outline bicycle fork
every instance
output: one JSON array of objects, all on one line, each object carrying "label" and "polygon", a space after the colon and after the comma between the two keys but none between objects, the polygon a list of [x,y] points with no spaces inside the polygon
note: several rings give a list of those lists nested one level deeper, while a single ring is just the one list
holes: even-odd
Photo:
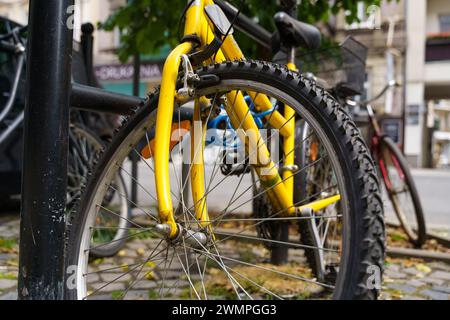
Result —
[{"label": "bicycle fork", "polygon": [[[225,108],[232,125],[237,131],[245,145],[246,156],[251,157],[255,154],[256,163],[251,163],[273,206],[281,216],[292,216],[305,209],[320,210],[340,200],[339,196],[317,201],[301,207],[295,207],[293,201],[293,173],[284,174],[284,181],[280,174],[278,169],[271,157],[267,146],[263,139],[242,93],[238,91],[230,91],[226,96]],[[193,47],[192,43],[186,42],[176,47],[170,54],[165,63],[164,68],[157,113],[154,152],[155,180],[160,221],[159,230],[164,232],[170,239],[178,237],[181,227],[176,223],[171,195],[169,168],[171,129],[175,101],[180,92],[176,90],[176,85],[180,64]],[[203,228],[210,228],[210,221],[207,208],[204,175],[204,162],[203,153],[206,129],[206,123],[199,125],[194,124],[191,135],[191,181],[195,216]],[[205,98],[197,98],[195,102],[194,121],[204,121],[200,116],[201,107],[211,103]],[[263,110],[273,108],[268,97],[258,96],[249,92],[255,103],[259,103]],[[294,134],[295,121],[279,125],[285,130]],[[219,51],[217,56],[219,61],[224,59],[223,54]],[[289,144],[292,145],[292,139]],[[289,158],[293,161],[293,157]]]}]

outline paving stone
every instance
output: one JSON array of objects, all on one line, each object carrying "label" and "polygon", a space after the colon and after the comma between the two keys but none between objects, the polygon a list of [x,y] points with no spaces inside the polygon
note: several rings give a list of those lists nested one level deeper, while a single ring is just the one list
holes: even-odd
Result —
[{"label": "paving stone", "polygon": [[126,255],[127,257],[134,258],[140,257],[136,251],[137,250],[127,250]]},{"label": "paving stone", "polygon": [[101,278],[104,282],[122,282],[131,280],[131,275],[126,273],[116,273],[104,272],[100,274]]},{"label": "paving stone", "polygon": [[[181,273],[176,271],[168,270],[167,271],[161,270],[157,270],[162,280],[163,278],[167,280],[170,279],[179,279],[180,277],[181,276],[186,277],[185,273],[183,272]],[[191,272],[191,279],[193,275],[191,270]]]},{"label": "paving stone", "polygon": [[394,283],[392,284],[388,284],[387,286],[388,288],[400,291],[405,294],[411,294],[417,291],[417,288],[415,287],[403,284]]},{"label": "paving stone", "polygon": [[392,300],[392,296],[387,292],[382,292],[379,297],[380,300]]},{"label": "paving stone", "polygon": [[450,272],[440,271],[436,271],[431,274],[430,273],[430,278],[437,279],[445,280],[446,281],[450,281]]},{"label": "paving stone", "polygon": [[[158,296],[160,296],[164,298],[172,298],[176,299],[176,298],[181,296],[187,293],[189,294],[187,288],[179,287],[168,287],[170,288],[165,287],[164,290],[162,290],[160,294],[159,289],[159,288],[155,290],[157,292]],[[197,297],[194,291],[192,291],[192,298],[194,299]]]},{"label": "paving stone", "polygon": [[98,266],[97,265],[96,271],[101,271],[108,270],[112,269],[113,270],[117,268],[119,266],[116,264],[111,264],[107,263],[109,264],[102,264]]},{"label": "paving stone", "polygon": [[0,289],[9,289],[13,288],[17,286],[17,280],[4,279],[0,279]]},{"label": "paving stone", "polygon": [[443,262],[430,262],[432,263],[428,263],[427,265],[434,270],[436,269],[439,270],[450,272],[450,264],[447,264]]},{"label": "paving stone", "polygon": [[89,295],[88,300],[112,300],[112,296],[107,294],[102,294],[100,295],[96,295],[90,296]]},{"label": "paving stone", "polygon": [[15,254],[4,253],[0,253],[0,264],[2,264],[2,261],[5,261],[17,258],[17,255]]},{"label": "paving stone", "polygon": [[92,273],[87,275],[87,279],[88,283],[99,282],[100,278],[98,274],[96,273]]},{"label": "paving stone", "polygon": [[395,264],[391,264],[386,267],[386,271],[398,272],[400,270],[400,266]]},{"label": "paving stone", "polygon": [[159,247],[158,250],[159,250],[160,247],[161,250],[165,247],[161,244],[160,246],[159,243],[159,240],[149,239],[144,239],[146,240],[141,240],[142,244],[146,244],[144,245],[149,249],[147,250],[152,250],[157,247],[159,245]]},{"label": "paving stone", "polygon": [[[190,285],[191,284],[187,281],[183,280],[167,280],[167,278],[164,282],[164,287],[168,288],[179,287],[189,287]],[[158,284],[161,285],[161,282]]]},{"label": "paving stone", "polygon": [[433,286],[433,291],[437,291],[445,293],[450,294],[450,285],[448,286]]},{"label": "paving stone", "polygon": [[157,283],[155,281],[145,280],[141,280],[134,284],[133,283],[132,289],[153,289],[157,287]]},{"label": "paving stone", "polygon": [[14,219],[14,220],[7,222],[3,224],[6,227],[13,228],[17,230],[17,232],[19,232],[20,222],[20,220],[18,219]]},{"label": "paving stone", "polygon": [[409,267],[411,268],[402,269],[401,271],[404,273],[415,276],[420,273],[420,271],[413,267]]},{"label": "paving stone", "polygon": [[431,290],[424,290],[419,293],[433,300],[447,300],[449,299],[449,295],[445,293],[437,291]]},{"label": "paving stone", "polygon": [[413,279],[408,281],[405,283],[409,286],[417,287],[421,287],[426,285],[425,283],[421,281],[416,279]]},{"label": "paving stone", "polygon": [[1,237],[5,239],[16,239],[18,237],[18,233],[15,231],[11,230],[8,230],[0,232]]},{"label": "paving stone", "polygon": [[421,279],[419,280],[428,284],[441,286],[442,285],[446,282],[445,281],[440,279],[435,279],[427,277]]},{"label": "paving stone", "polygon": [[404,273],[395,271],[387,270],[385,272],[385,276],[386,276],[393,279],[403,279],[407,278],[407,275]]},{"label": "paving stone", "polygon": [[92,289],[94,290],[98,290],[101,288],[103,288],[99,291],[104,292],[109,292],[116,291],[125,290],[126,288],[125,284],[120,282],[109,283],[105,283],[99,282],[101,283],[95,283],[91,284]]},{"label": "paving stone", "polygon": [[144,290],[130,290],[126,295],[124,298],[124,300],[145,300],[149,298],[149,292]]},{"label": "paving stone", "polygon": [[14,292],[10,292],[0,296],[0,300],[10,300],[8,301],[16,300],[18,299],[18,295],[16,291],[12,291]]},{"label": "paving stone", "polygon": [[[396,262],[386,266],[384,289],[379,298],[384,299],[420,300],[425,298],[444,300],[450,298],[450,264],[439,262],[425,263],[433,271],[429,274],[422,273],[414,267],[405,267],[403,262]],[[89,268],[90,272],[95,270],[114,269],[109,272],[104,272],[100,275],[95,273],[89,275],[90,290],[95,290],[100,288],[124,274],[124,270],[117,268],[121,265],[126,264],[133,266],[137,263],[143,262],[146,256],[140,257],[137,250],[144,250],[149,253],[160,243],[159,239],[137,239],[127,243],[124,249],[124,256],[102,259],[101,263]],[[184,276],[180,279],[184,274],[180,263],[175,258],[173,264],[167,268],[167,277],[165,283],[166,290],[170,292],[170,298],[177,299],[181,294],[185,294],[190,285]],[[159,281],[143,280],[135,283],[124,299],[128,300],[148,300],[150,291],[155,291],[159,288],[164,271],[159,270],[154,273]],[[112,300],[111,292],[125,290],[130,282],[137,277],[142,279],[145,273],[153,269],[145,266],[140,274],[136,271],[126,275],[103,289],[91,299],[97,299]],[[13,300],[18,298],[15,288],[17,284],[16,280],[2,279],[0,283],[0,300]],[[17,239],[19,232],[19,218],[5,223],[0,222],[0,238],[6,236]],[[18,254],[1,253],[0,258],[0,273],[10,273],[12,270],[17,273],[17,268],[6,267],[8,261],[18,261]],[[234,245],[221,247],[221,252],[226,256],[239,258],[239,253],[235,250]],[[297,262],[304,263],[304,250],[290,250],[290,256]],[[259,250],[250,246],[251,252],[257,256],[265,256],[265,250]],[[194,275],[195,266],[191,272],[192,281],[197,282],[199,279],[198,275]],[[184,250],[177,250],[180,257],[184,261]],[[164,245],[160,244],[158,250],[164,249]],[[199,264],[204,265],[201,259]],[[154,262],[159,263],[160,259]]]},{"label": "paving stone", "polygon": [[131,249],[129,250],[134,250],[143,249],[147,250],[147,245],[141,241],[135,241],[127,243],[127,248]]},{"label": "paving stone", "polygon": [[402,296],[401,300],[411,301],[412,300],[427,300],[421,297],[415,296],[411,296],[407,295],[403,297]]},{"label": "paving stone", "polygon": [[98,270],[104,270],[108,269],[117,268],[117,263],[113,261],[109,261],[107,262],[103,262],[99,264],[95,265]]},{"label": "paving stone", "polygon": [[124,265],[133,266],[137,263],[140,263],[141,261],[136,259],[127,257],[128,258],[122,258],[120,261],[120,265]]}]

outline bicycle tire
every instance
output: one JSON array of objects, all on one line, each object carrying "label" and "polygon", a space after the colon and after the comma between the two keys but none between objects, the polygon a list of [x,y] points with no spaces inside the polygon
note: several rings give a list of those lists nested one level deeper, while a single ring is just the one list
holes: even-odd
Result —
[{"label": "bicycle tire", "polygon": [[[389,198],[393,205],[396,214],[404,231],[413,245],[421,248],[426,241],[426,225],[420,198],[412,175],[407,162],[399,148],[390,137],[384,136],[380,142],[380,158],[379,163],[382,173],[383,180],[387,190]],[[401,171],[400,175],[404,176],[404,181],[409,191],[414,209],[414,215],[417,225],[416,231],[410,226],[411,222],[408,222],[406,217],[402,211],[404,210],[400,204],[398,198],[393,193],[390,187],[389,177],[387,175],[388,171],[385,165],[386,155],[388,155],[393,159],[395,159],[397,164],[396,169]]]},{"label": "bicycle tire", "polygon": [[[220,91],[220,86],[228,87],[234,80],[242,89],[263,87],[282,92],[286,97],[290,97],[289,104],[298,111],[300,103],[305,109],[301,112],[307,113],[322,127],[323,132],[332,143],[336,158],[340,160],[343,173],[340,177],[345,185],[346,199],[344,205],[349,207],[351,212],[344,226],[349,233],[343,235],[342,266],[333,296],[336,299],[376,299],[380,288],[379,285],[371,285],[372,275],[368,268],[377,267],[377,282],[380,282],[383,269],[385,250],[385,230],[383,216],[383,208],[379,191],[379,184],[374,165],[367,148],[354,123],[341,109],[338,103],[329,95],[309,80],[280,66],[265,62],[249,61],[240,61],[213,65],[198,70],[199,75],[213,75],[218,78],[218,83],[207,83],[202,86],[202,90],[213,92]],[[134,147],[129,142],[141,131],[147,132],[154,122],[155,111],[157,108],[158,90],[125,122],[114,138],[110,146],[102,156],[79,204],[79,210],[71,216],[67,242],[68,251],[66,265],[84,268],[81,247],[85,234],[87,215],[97,189],[102,183],[118,153],[128,151]],[[80,298],[76,287],[66,290],[68,299]],[[77,272],[79,278],[84,274]]]}]

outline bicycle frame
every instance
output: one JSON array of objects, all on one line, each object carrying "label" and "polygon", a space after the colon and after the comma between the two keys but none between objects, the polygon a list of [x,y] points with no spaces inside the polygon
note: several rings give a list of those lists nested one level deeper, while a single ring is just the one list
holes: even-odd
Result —
[{"label": "bicycle frame", "polygon": [[[169,157],[172,121],[174,110],[174,105],[177,95],[176,84],[178,77],[178,72],[183,56],[192,53],[197,43],[193,41],[187,41],[177,46],[169,55],[164,65],[158,105],[165,108],[158,108],[156,124],[154,157],[156,189],[160,221],[171,228],[167,235],[171,238],[177,237],[178,227],[175,220],[171,195],[169,171]],[[233,105],[226,103],[225,108],[234,129],[241,128],[246,132],[254,133],[253,141],[256,141],[257,155],[257,164],[254,168],[262,184],[266,190],[272,204],[277,211],[283,211],[285,215],[294,215],[305,208],[320,210],[340,200],[339,195],[296,208],[293,202],[293,171],[286,170],[281,177],[275,164],[271,159],[269,151],[261,136],[257,125],[241,92],[232,91],[226,95],[228,101],[233,101]],[[192,164],[191,182],[195,216],[201,223],[203,227],[208,227],[210,222],[205,197],[204,164],[203,153],[206,122],[201,126],[193,126],[191,136]],[[214,5],[214,0],[195,0],[187,10],[184,35],[190,38],[194,36],[201,41],[200,50],[206,46],[215,36],[213,26],[209,21],[204,12],[205,6]],[[278,129],[284,140],[284,150],[289,150],[290,156],[286,157],[284,164],[287,168],[294,166],[294,156],[291,151],[295,144],[295,111],[286,106],[284,115],[275,110],[273,114],[265,118],[274,129]],[[223,41],[221,48],[215,56],[215,61],[209,60],[204,63],[245,60],[244,56],[233,36],[229,34]],[[260,112],[272,110],[273,106],[267,96],[248,92]],[[194,120],[203,121],[199,115],[201,106],[210,102],[205,98],[195,100]],[[249,145],[245,139],[245,153],[249,154]],[[289,68],[296,69],[292,63]]]}]

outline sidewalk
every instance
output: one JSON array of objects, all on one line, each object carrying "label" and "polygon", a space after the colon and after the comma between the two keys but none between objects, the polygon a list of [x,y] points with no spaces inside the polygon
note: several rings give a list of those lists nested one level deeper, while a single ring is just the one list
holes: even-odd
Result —
[{"label": "sidewalk", "polygon": [[[440,262],[426,262],[418,260],[404,259],[392,259],[388,258],[386,262],[386,268],[382,290],[381,299],[396,299],[409,300],[413,299],[450,300],[450,265]],[[17,298],[18,253],[19,221],[17,215],[0,217],[0,300],[13,299]],[[138,257],[141,253],[153,245],[147,240],[135,240],[128,243],[125,249],[115,258],[103,259],[99,262],[98,268],[103,268],[123,265]],[[145,281],[135,290],[129,292],[128,298],[141,299],[146,299],[152,294],[152,281]],[[111,286],[111,294],[101,298],[110,299],[114,298],[114,290],[123,287],[129,279],[125,278]],[[107,274],[94,280],[93,287],[100,287],[109,279],[102,279],[106,276],[116,278],[115,274]]]},{"label": "sidewalk", "polygon": [[448,201],[450,193],[450,170],[424,169],[413,169],[412,171],[422,203],[425,216],[429,229],[438,231],[442,233],[447,233],[447,238],[450,238],[450,205]]}]

